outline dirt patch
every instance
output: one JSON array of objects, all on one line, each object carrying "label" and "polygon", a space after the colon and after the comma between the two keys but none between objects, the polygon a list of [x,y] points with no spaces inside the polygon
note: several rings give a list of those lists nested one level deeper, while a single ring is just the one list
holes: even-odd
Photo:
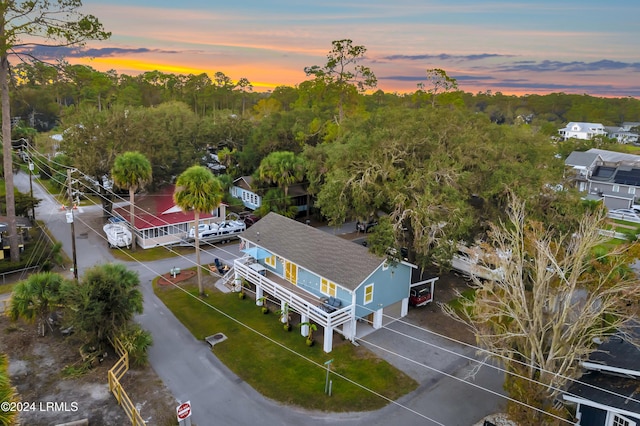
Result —
[{"label": "dirt patch", "polygon": [[185,270],[181,271],[174,276],[172,273],[168,273],[161,275],[157,281],[158,285],[171,285],[186,281],[192,278],[196,275],[196,271],[192,270]]},{"label": "dirt patch", "polygon": [[422,307],[414,308],[410,307],[407,319],[411,322],[422,327],[455,340],[469,344],[475,345],[476,341],[474,335],[468,326],[452,319],[445,314],[441,308],[440,304],[449,302],[455,299],[457,294],[456,291],[462,292],[470,288],[469,283],[464,277],[452,273],[440,274],[442,275],[435,274],[431,276],[440,276],[435,285],[434,296],[434,302]]},{"label": "dirt patch", "polygon": [[[46,337],[37,337],[36,326],[19,321],[13,322],[4,316],[0,316],[0,351],[9,356],[9,372],[12,384],[17,388],[20,402],[28,402],[30,410],[21,412],[19,419],[21,425],[50,425],[86,419],[93,425],[117,424],[122,426],[131,423],[109,389],[107,372],[118,359],[112,351],[101,355],[93,368],[80,375],[82,363],[78,349],[82,343],[73,337],[62,336],[57,329],[49,330]],[[130,398],[149,425],[175,425],[175,400],[151,367],[128,370],[121,382]]]}]

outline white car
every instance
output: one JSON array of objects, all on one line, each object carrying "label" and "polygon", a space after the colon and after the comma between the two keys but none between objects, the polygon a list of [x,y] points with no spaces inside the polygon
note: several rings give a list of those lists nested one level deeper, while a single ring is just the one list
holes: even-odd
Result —
[{"label": "white car", "polygon": [[610,210],[610,212],[614,218],[623,220],[627,220],[636,222],[640,222],[640,213],[635,209],[631,208],[629,209],[618,209]]}]

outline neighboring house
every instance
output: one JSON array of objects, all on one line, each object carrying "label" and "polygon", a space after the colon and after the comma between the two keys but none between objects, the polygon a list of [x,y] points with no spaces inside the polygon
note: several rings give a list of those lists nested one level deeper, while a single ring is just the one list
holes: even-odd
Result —
[{"label": "neighboring house", "polygon": [[247,208],[254,210],[260,207],[261,203],[261,198],[255,191],[252,186],[254,179],[250,176],[241,176],[233,181],[233,184],[230,189],[231,196],[242,201],[243,205]]},{"label": "neighboring house", "polygon": [[595,136],[606,136],[606,131],[603,125],[599,123],[575,122],[569,122],[566,127],[558,130],[558,131],[563,141],[571,138],[587,140],[591,140]]},{"label": "neighboring house", "polygon": [[[233,181],[233,185],[230,189],[231,196],[241,200],[246,208],[253,210],[255,210],[261,206],[262,198],[257,192],[257,188],[253,188],[254,180],[251,176],[241,176]],[[291,199],[292,205],[297,207],[298,212],[303,212],[308,210],[309,206],[308,193],[303,184],[293,184],[288,187],[288,194]]]},{"label": "neighboring house", "polygon": [[623,122],[622,124],[622,128],[626,131],[630,131],[635,128],[640,128],[640,122]]},{"label": "neighboring house", "polygon": [[640,387],[640,349],[620,336],[613,336],[599,346],[598,350],[591,355],[588,361],[580,364],[586,370],[578,381],[574,382],[563,396],[565,401],[576,405],[577,426],[633,426],[640,425],[640,405],[638,391]]},{"label": "neighboring house", "polygon": [[[194,211],[184,212],[174,203],[173,196],[175,185],[169,185],[157,193],[140,196],[135,198],[135,228],[134,232],[138,246],[144,249],[154,247],[175,244],[184,240],[190,228],[194,226]],[[200,213],[200,224],[209,224],[223,220],[226,215],[226,205],[222,204],[211,213]],[[118,217],[129,223],[129,203],[124,203],[113,209],[114,216]]]},{"label": "neighboring house", "polygon": [[591,149],[585,152],[572,152],[565,161],[565,165],[571,172],[571,178],[578,189],[582,192],[586,192],[589,199],[601,199],[609,209],[630,208],[640,197],[640,156],[636,155],[596,149]]},{"label": "neighboring house", "polygon": [[608,138],[616,139],[618,143],[624,144],[628,144],[630,143],[634,144],[638,142],[638,134],[632,132],[628,130],[623,127],[604,127]]},{"label": "neighboring house", "polygon": [[[365,247],[312,227],[271,212],[240,235],[242,251],[247,255],[234,261],[234,276],[237,287],[242,278],[256,286],[256,301],[267,294],[270,300],[276,300],[301,316],[301,323],[312,321],[323,329],[323,348],[326,353],[332,351],[334,331],[352,341],[356,340],[357,327],[378,329],[388,322],[407,315],[412,271],[415,266],[405,262],[393,262],[370,253]],[[309,330],[302,328],[301,333],[305,336]],[[437,278],[426,280],[432,284]]]}]

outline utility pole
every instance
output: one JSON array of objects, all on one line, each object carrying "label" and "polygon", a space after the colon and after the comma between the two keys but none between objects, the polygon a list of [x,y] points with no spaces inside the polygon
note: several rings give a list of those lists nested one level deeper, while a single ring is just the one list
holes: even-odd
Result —
[{"label": "utility pole", "polygon": [[71,227],[72,252],[73,262],[73,274],[76,281],[78,280],[77,255],[76,250],[75,230],[74,223],[74,214],[73,212],[74,202],[73,198],[71,169],[67,169],[68,195],[69,195],[70,203],[71,208],[66,214],[67,223],[70,223]]},{"label": "utility pole", "polygon": [[30,185],[30,194],[32,201],[32,218],[35,225],[35,203],[33,203],[33,188],[32,179],[34,167],[34,163],[31,160],[31,158],[29,158],[29,162],[28,169],[29,167]]}]

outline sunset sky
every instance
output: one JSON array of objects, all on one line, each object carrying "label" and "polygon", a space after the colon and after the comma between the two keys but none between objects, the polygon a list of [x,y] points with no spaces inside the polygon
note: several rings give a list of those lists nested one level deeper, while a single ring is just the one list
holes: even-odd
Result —
[{"label": "sunset sky", "polygon": [[167,73],[191,74],[223,72],[235,81],[245,76],[259,92],[281,85],[294,86],[308,79],[303,70],[307,66],[324,65],[333,40],[350,39],[368,49],[362,64],[370,67],[378,79],[378,88],[388,92],[412,92],[425,78],[426,69],[441,68],[458,81],[460,89],[469,92],[488,91],[515,94],[559,92],[622,97],[640,97],[640,0],[613,0],[609,2],[586,0],[485,1],[467,0],[361,0],[324,1],[262,0],[258,1],[174,0],[84,0],[83,12],[96,15],[113,34],[110,40],[87,45],[86,49],[66,58],[73,63],[84,63],[102,71],[113,70],[132,75],[157,69]]}]

